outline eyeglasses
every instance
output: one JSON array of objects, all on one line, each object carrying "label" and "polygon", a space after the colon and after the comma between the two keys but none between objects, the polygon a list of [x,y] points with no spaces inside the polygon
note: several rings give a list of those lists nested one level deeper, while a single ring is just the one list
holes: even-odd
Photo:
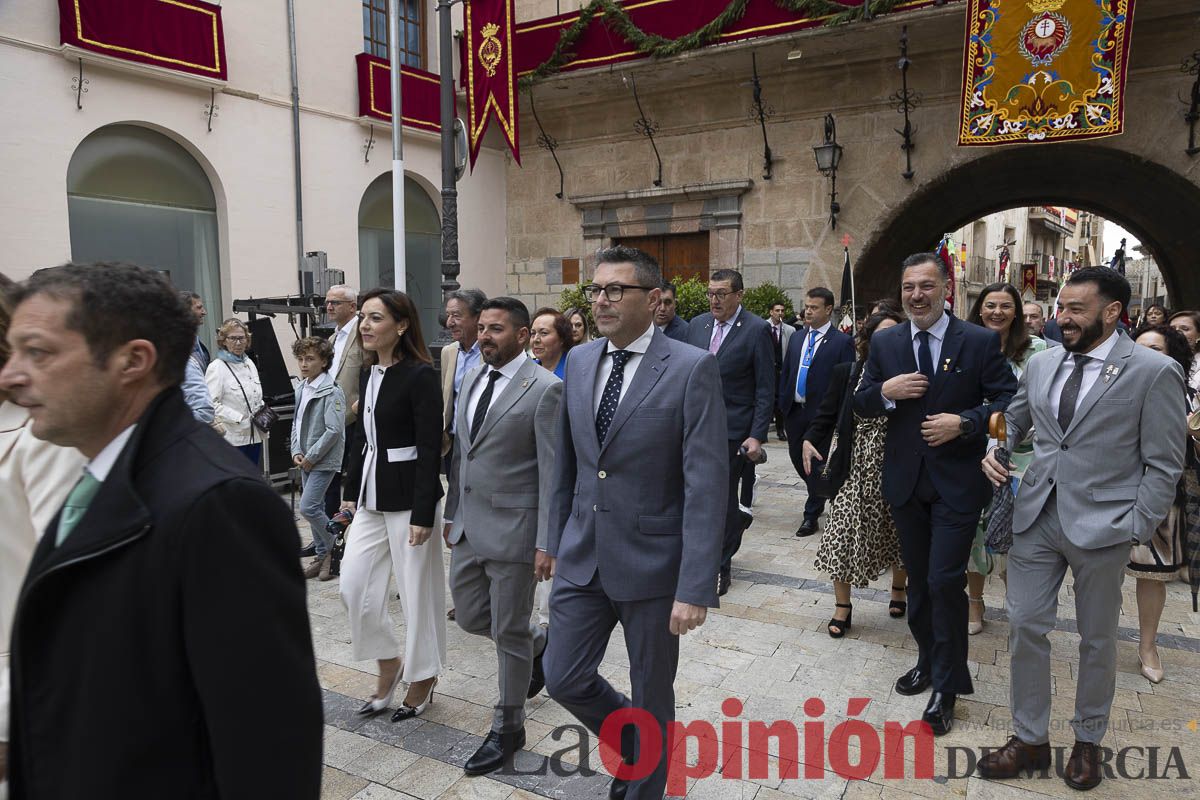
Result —
[{"label": "eyeglasses", "polygon": [[625,284],[609,284],[602,287],[594,283],[583,287],[583,293],[589,303],[595,303],[602,292],[609,302],[619,302],[622,298],[625,290],[636,290],[651,291],[654,287]]},{"label": "eyeglasses", "polygon": [[710,299],[716,299],[721,300],[733,294],[737,294],[740,292],[734,291],[728,291],[722,290],[720,291],[706,291],[706,297]]},{"label": "eyeglasses", "polygon": [[243,342],[247,342],[247,337],[243,336],[226,336],[225,341],[233,343]]},{"label": "eyeglasses", "polygon": [[331,306],[345,304],[353,304],[354,301],[338,300],[326,300],[325,303],[326,306]]}]

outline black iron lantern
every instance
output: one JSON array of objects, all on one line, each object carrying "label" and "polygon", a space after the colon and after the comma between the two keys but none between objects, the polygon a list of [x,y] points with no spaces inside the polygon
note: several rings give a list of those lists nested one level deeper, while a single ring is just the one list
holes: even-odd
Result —
[{"label": "black iron lantern", "polygon": [[836,141],[836,124],[832,114],[827,114],[824,121],[824,142],[813,147],[818,170],[824,175],[831,179],[830,209],[830,223],[832,228],[836,229],[837,216],[840,211],[840,206],[836,200],[836,175],[843,153],[843,147]]}]

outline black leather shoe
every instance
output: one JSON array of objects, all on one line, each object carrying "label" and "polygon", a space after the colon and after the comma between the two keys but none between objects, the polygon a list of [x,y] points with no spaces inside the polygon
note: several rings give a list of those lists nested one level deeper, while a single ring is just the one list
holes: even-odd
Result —
[{"label": "black leather shoe", "polygon": [[718,596],[725,596],[728,592],[731,582],[731,573],[725,570],[721,570],[718,579]]},{"label": "black leather shoe", "polygon": [[609,793],[610,800],[624,800],[628,790],[629,782],[614,778],[610,786]]},{"label": "black leather shoe", "polygon": [[896,681],[895,688],[896,692],[902,695],[909,696],[916,695],[921,693],[928,689],[931,684],[931,677],[928,673],[920,671],[919,667],[915,667],[903,675]]},{"label": "black leather shoe", "polygon": [[316,549],[315,542],[310,542],[307,546],[301,549],[299,554],[300,558],[312,557],[316,557]]},{"label": "black leather shoe", "polygon": [[795,536],[798,537],[805,537],[813,535],[817,532],[817,525],[815,520],[811,520],[805,519],[796,531]]},{"label": "black leather shoe", "polygon": [[934,691],[921,719],[929,724],[935,736],[942,736],[950,732],[953,726],[955,695]]},{"label": "black leather shoe", "polygon": [[753,514],[743,511],[739,509],[739,523],[743,532],[749,529],[752,525],[754,521],[754,517]]},{"label": "black leather shoe", "polygon": [[504,733],[493,731],[489,732],[482,745],[465,764],[464,769],[465,774],[471,776],[485,775],[499,769],[519,750],[524,747],[526,740],[526,731],[522,728],[516,732]]},{"label": "black leather shoe", "polygon": [[[545,677],[543,667],[543,658],[545,651],[544,645],[542,652],[536,655],[533,660],[531,676],[529,687],[527,693],[527,699],[531,699],[539,694],[545,686]],[[546,646],[548,646],[548,632],[547,630]]]}]

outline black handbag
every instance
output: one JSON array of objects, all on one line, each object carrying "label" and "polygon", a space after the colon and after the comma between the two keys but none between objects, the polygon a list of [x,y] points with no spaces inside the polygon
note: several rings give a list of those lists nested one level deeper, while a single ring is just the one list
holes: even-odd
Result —
[{"label": "black handbag", "polygon": [[[849,476],[850,458],[853,443],[852,439],[843,442],[840,435],[844,424],[848,406],[853,402],[851,397],[845,397],[840,406],[829,449],[821,466],[810,478],[809,489],[814,496],[826,499],[833,499]],[[852,368],[847,380],[846,393],[851,396],[861,382],[862,372],[856,375]]]},{"label": "black handbag", "polygon": [[243,385],[226,360],[225,365],[235,379],[243,396],[253,427],[258,429],[262,434],[268,434],[270,430],[280,419],[279,414],[266,403],[256,410],[252,409]]}]

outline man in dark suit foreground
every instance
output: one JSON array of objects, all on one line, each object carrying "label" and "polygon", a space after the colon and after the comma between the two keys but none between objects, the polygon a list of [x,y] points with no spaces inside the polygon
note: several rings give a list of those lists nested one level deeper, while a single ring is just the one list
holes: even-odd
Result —
[{"label": "man in dark suit foreground", "polygon": [[808,475],[803,467],[803,450],[804,438],[810,423],[816,415],[830,382],[831,371],[836,364],[855,361],[853,339],[833,326],[831,318],[834,307],[834,296],[828,288],[816,287],[807,293],[804,308],[806,326],[799,335],[792,336],[786,352],[778,390],[777,405],[785,416],[790,455],[794,468],[809,488],[802,521],[795,534],[801,538],[816,533],[818,520],[825,506],[825,499],[814,494],[815,476]]},{"label": "man in dark suit foreground", "polygon": [[908,571],[909,627],[919,647],[918,664],[895,683],[898,694],[915,695],[932,686],[934,690],[923,716],[938,736],[952,728],[955,697],[974,692],[967,664],[967,627],[966,566],[979,517],[993,490],[977,467],[985,452],[990,413],[1004,410],[1019,386],[1002,353],[998,334],[948,315],[943,308],[949,279],[943,262],[931,252],[910,256],[902,265],[901,299],[910,321],[874,335],[861,386],[855,396],[855,409],[866,417],[888,416],[882,487],[899,534],[903,561]]},{"label": "man in dark suit foreground", "polygon": [[728,493],[718,593],[723,596],[729,588],[732,558],[740,548],[743,532],[752,518],[739,509],[738,480],[753,480],[753,465],[763,457],[762,444],[767,440],[774,409],[775,372],[769,325],[766,321],[743,308],[741,304],[744,292],[743,276],[735,270],[721,269],[711,273],[707,294],[711,311],[698,315],[689,322],[688,343],[715,355],[719,369],[727,422]]},{"label": "man in dark suit foreground", "polygon": [[[728,460],[724,411],[716,362],[708,353],[668,338],[652,324],[661,278],[656,261],[639,250],[620,246],[600,251],[593,283],[585,288],[602,339],[575,348],[569,360],[562,399],[547,554],[556,559],[550,605],[550,635],[542,663],[549,694],[596,734],[610,714],[633,707],[649,712],[659,724],[662,740],[659,752],[638,750],[633,726],[625,726],[620,743],[608,742],[627,761],[656,765],[649,775],[627,783],[622,772],[610,787],[610,798],[663,798],[669,758],[667,728],[675,717],[674,682],[679,654],[679,637],[704,623],[708,607],[717,607],[716,575],[720,558]],[[616,623],[621,622],[630,662],[632,701],[597,673]]]},{"label": "man in dark suit foreground", "polygon": [[153,271],[122,264],[65,265],[37,272],[16,293],[8,337],[14,351],[0,375],[0,390],[30,412],[35,437],[79,450],[90,460],[63,507],[44,533],[27,573],[13,627],[10,777],[13,798],[232,798],[277,797],[317,800],[321,785],[322,711],[299,562],[297,530],[288,507],[238,452],[190,414],[179,387],[194,340],[195,320],[164,277]]}]

